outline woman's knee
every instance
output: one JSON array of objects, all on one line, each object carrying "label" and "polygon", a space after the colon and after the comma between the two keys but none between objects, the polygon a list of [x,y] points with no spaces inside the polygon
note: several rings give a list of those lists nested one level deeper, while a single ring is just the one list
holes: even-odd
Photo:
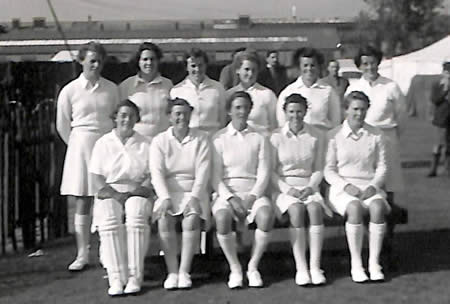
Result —
[{"label": "woman's knee", "polygon": [[371,222],[376,223],[384,223],[387,212],[387,208],[385,203],[382,199],[378,199],[373,201],[372,201],[369,206],[370,220]]},{"label": "woman's knee", "polygon": [[355,201],[350,202],[347,206],[346,210],[347,222],[351,223],[352,224],[361,224],[363,220],[364,211],[364,207],[362,205],[360,201],[355,200]]},{"label": "woman's knee", "polygon": [[175,227],[176,221],[175,217],[169,215],[163,217],[158,220],[158,230],[161,232],[173,232],[175,231]]},{"label": "woman's knee", "polygon": [[273,209],[267,206],[266,206],[259,208],[257,212],[256,211],[255,221],[258,229],[265,231],[270,231],[272,229],[274,220],[274,216]]},{"label": "woman's knee", "polygon": [[297,203],[290,206],[289,206],[288,210],[291,226],[295,228],[300,228],[305,226],[305,222],[306,208],[304,204],[301,204]]},{"label": "woman's knee", "polygon": [[231,232],[232,228],[233,217],[231,213],[228,210],[224,209],[220,210],[215,213],[214,218],[216,223],[216,227],[217,233],[222,234],[227,234]]},{"label": "woman's knee", "polygon": [[151,205],[150,201],[145,198],[141,197],[131,197],[126,201],[125,205],[126,223],[132,225],[136,224],[137,225],[144,225],[147,223],[148,219],[151,215]]},{"label": "woman's knee", "polygon": [[182,223],[182,230],[185,231],[192,231],[200,229],[200,216],[197,214],[191,214],[183,218]]},{"label": "woman's knee", "polygon": [[311,225],[319,225],[323,224],[323,209],[320,203],[314,202],[307,204],[306,209],[307,209]]}]

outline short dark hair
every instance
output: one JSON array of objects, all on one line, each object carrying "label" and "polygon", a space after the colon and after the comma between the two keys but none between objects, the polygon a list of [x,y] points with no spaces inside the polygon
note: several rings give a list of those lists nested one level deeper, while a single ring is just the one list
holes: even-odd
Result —
[{"label": "short dark hair", "polygon": [[226,110],[228,113],[231,109],[233,101],[238,98],[243,98],[247,100],[250,106],[250,111],[253,107],[253,102],[251,97],[247,92],[243,91],[236,91],[227,99],[226,104]]},{"label": "short dark hair", "polygon": [[232,57],[234,57],[237,53],[245,51],[247,49],[244,47],[240,47],[236,49],[232,52]]},{"label": "short dark hair", "polygon": [[295,66],[299,66],[300,62],[300,58],[304,57],[309,58],[313,58],[318,64],[319,65],[323,65],[324,61],[324,57],[322,53],[317,50],[317,49],[309,47],[298,48],[294,53],[293,58],[293,62]]},{"label": "short dark hair", "polygon": [[357,54],[354,58],[354,62],[357,67],[359,68],[361,64],[361,57],[364,56],[372,56],[376,58],[378,65],[381,61],[383,56],[383,52],[380,50],[370,45],[365,45],[361,47],[360,47]]},{"label": "short dark hair", "polygon": [[138,122],[141,120],[140,113],[140,108],[132,101],[128,99],[127,99],[120,101],[115,108],[114,112],[112,113],[111,118],[115,121],[118,111],[123,107],[129,107],[135,111],[136,116],[137,120],[136,122]]},{"label": "short dark hair", "polygon": [[268,50],[266,53],[266,58],[270,56],[270,55],[274,53],[278,55],[278,51],[276,50]]},{"label": "short dark hair", "polygon": [[139,63],[141,55],[141,53],[145,50],[153,51],[155,54],[159,62],[163,56],[162,50],[156,44],[149,42],[142,42],[144,43],[140,44],[137,50],[130,61],[133,67],[138,71],[139,71]]},{"label": "short dark hair", "polygon": [[94,41],[91,41],[86,44],[82,45],[79,50],[77,57],[78,61],[80,62],[84,60],[88,51],[94,52],[98,54],[102,57],[103,60],[105,60],[107,56],[107,53],[104,47],[99,43]]},{"label": "short dark hair", "polygon": [[236,69],[240,68],[244,60],[247,60],[252,62],[256,64],[259,71],[261,64],[260,59],[257,53],[253,51],[241,51],[236,57],[235,61],[235,65]]},{"label": "short dark hair", "polygon": [[448,62],[444,62],[442,66],[443,67],[443,71],[447,71],[450,72],[450,61],[446,61]]},{"label": "short dark hair", "polygon": [[172,111],[173,107],[178,106],[184,106],[190,109],[190,111],[191,113],[194,109],[194,107],[186,100],[182,98],[177,97],[173,99],[169,99],[168,102],[166,110],[166,114],[169,115]]},{"label": "short dark hair", "polygon": [[307,99],[303,96],[301,94],[293,93],[285,98],[285,101],[283,105],[283,110],[286,111],[288,105],[292,103],[295,104],[299,104],[304,106],[306,111],[308,107]]},{"label": "short dark hair", "polygon": [[370,100],[369,98],[364,92],[360,91],[353,91],[344,97],[344,108],[347,109],[348,109],[352,100],[359,100],[363,101],[367,103],[368,109],[370,106]]},{"label": "short dark hair", "polygon": [[205,63],[208,64],[209,61],[206,52],[198,48],[192,48],[192,49],[184,54],[184,62],[186,66],[187,64],[187,60],[190,58],[203,58]]}]

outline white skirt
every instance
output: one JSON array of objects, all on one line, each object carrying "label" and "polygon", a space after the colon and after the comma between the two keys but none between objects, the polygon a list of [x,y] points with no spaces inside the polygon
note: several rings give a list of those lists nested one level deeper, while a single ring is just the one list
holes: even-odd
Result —
[{"label": "white skirt", "polygon": [[70,135],[65,158],[61,185],[60,189],[61,195],[86,196],[94,196],[96,188],[91,173],[89,173],[89,163],[94,145],[96,142],[103,134],[82,130],[78,130],[74,128]]}]

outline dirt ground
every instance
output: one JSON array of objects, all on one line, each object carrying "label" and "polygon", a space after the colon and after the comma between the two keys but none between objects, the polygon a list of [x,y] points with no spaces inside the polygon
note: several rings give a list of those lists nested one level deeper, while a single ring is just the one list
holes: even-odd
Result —
[{"label": "dirt ground", "polygon": [[[141,295],[111,299],[106,293],[107,287],[104,270],[98,265],[94,265],[82,273],[69,273],[66,269],[67,265],[73,258],[75,246],[71,237],[43,246],[44,256],[29,259],[25,253],[0,257],[0,303],[87,303],[172,303],[316,303],[332,303],[336,304],[361,303],[418,303],[437,304],[450,303],[450,190],[450,178],[442,176],[432,179],[425,178],[427,169],[421,166],[404,170],[407,184],[406,191],[397,198],[401,205],[407,207],[409,214],[409,223],[398,227],[395,239],[395,268],[386,269],[387,281],[379,284],[356,284],[351,281],[349,274],[349,259],[344,236],[338,236],[337,241],[344,244],[343,249],[324,252],[323,265],[329,283],[325,286],[304,288],[294,285],[295,270],[293,260],[289,250],[268,252],[264,257],[260,267],[266,286],[261,289],[245,289],[231,292],[226,285],[228,272],[223,256],[219,253],[212,258],[196,257],[193,272],[194,288],[188,291],[167,291],[162,288],[165,272],[163,260],[159,257],[146,259],[145,281]],[[411,119],[402,147],[402,160],[413,162],[419,160],[427,160],[430,148],[429,124]],[[96,262],[97,248],[95,239],[90,259]],[[248,256],[241,256],[245,266]]]}]

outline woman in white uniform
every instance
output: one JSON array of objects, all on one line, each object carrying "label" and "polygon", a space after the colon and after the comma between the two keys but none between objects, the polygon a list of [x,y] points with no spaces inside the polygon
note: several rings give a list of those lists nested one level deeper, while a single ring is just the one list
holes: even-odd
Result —
[{"label": "woman in white uniform", "polygon": [[56,128],[63,141],[67,144],[61,187],[61,195],[67,195],[70,202],[76,206],[74,221],[74,228],[78,251],[75,261],[69,265],[68,269],[72,271],[82,270],[89,262],[89,241],[91,220],[90,213],[92,198],[95,193],[95,185],[92,176],[89,172],[88,167],[93,146],[98,139],[112,129],[113,125],[110,117],[119,101],[117,86],[112,82],[100,76],[104,61],[106,57],[106,51],[99,43],[91,42],[82,46],[78,55],[78,60],[82,67],[82,72],[79,77],[68,84],[61,90],[57,103],[57,109]]},{"label": "woman in white uniform", "polygon": [[385,279],[379,261],[379,256],[382,248],[383,240],[386,229],[386,217],[391,209],[386,200],[386,195],[382,188],[384,184],[387,172],[386,159],[386,151],[382,131],[364,122],[370,103],[369,99],[363,92],[355,91],[348,94],[344,101],[347,116],[342,125],[329,132],[329,139],[325,170],[324,169],[325,178],[330,185],[329,199],[334,211],[346,218],[345,228],[351,261],[351,277],[354,282],[361,283],[369,279],[364,270],[361,254],[364,235],[364,225],[363,220],[367,214],[369,218],[369,255],[368,268],[371,281],[380,281]]},{"label": "woman in white uniform", "polygon": [[[150,156],[150,169],[153,185],[158,198],[155,203],[153,219],[158,221],[158,226],[161,243],[168,272],[168,276],[164,282],[164,288],[169,289],[179,288],[183,289],[190,288],[192,284],[190,274],[193,257],[199,247],[200,237],[201,220],[208,221],[210,212],[209,196],[206,190],[209,178],[211,157],[210,152],[210,144],[207,133],[199,130],[189,128],[191,114],[194,109],[186,100],[179,98],[170,101],[167,111],[171,125],[169,129],[155,137],[152,142]],[[178,262],[176,223],[181,221],[182,231],[181,258]]]},{"label": "woman in white uniform", "polygon": [[[150,228],[147,222],[151,216],[153,204],[149,198],[152,194],[148,164],[150,144],[147,138],[133,130],[135,123],[140,121],[139,109],[130,99],[120,102],[113,117],[116,127],[109,133],[100,138],[96,143],[93,150],[90,165],[90,171],[97,181],[98,189],[94,206],[94,226],[99,232],[102,249],[102,262],[107,271],[109,283],[108,295],[113,296],[140,292],[144,276],[144,260],[150,237]],[[125,214],[125,226],[122,220]]]},{"label": "woman in white uniform", "polygon": [[317,127],[324,131],[328,131],[341,123],[341,110],[340,99],[336,92],[330,86],[322,84],[318,81],[320,74],[320,68],[324,61],[323,56],[320,52],[313,48],[306,47],[298,49],[294,55],[294,62],[299,65],[300,75],[296,81],[286,87],[280,94],[278,98],[277,109],[276,113],[279,127],[285,126],[286,118],[283,107],[286,97],[294,93],[300,94],[306,98],[308,102],[308,110],[306,115],[304,121],[309,124]]},{"label": "woman in white uniform", "polygon": [[236,237],[232,230],[232,224],[235,220],[238,226],[256,222],[255,240],[247,270],[248,283],[250,287],[263,287],[263,281],[258,270],[259,263],[270,241],[271,230],[273,226],[274,215],[272,204],[265,194],[270,177],[270,145],[267,138],[246,123],[253,104],[250,94],[239,90],[233,94],[227,102],[227,111],[231,118],[231,122],[224,128],[215,134],[213,138],[213,187],[218,195],[213,204],[212,212],[216,222],[217,238],[231,269],[228,284],[229,289],[242,287],[243,283],[242,268],[237,256]]},{"label": "woman in white uniform", "polygon": [[[326,279],[320,267],[321,253],[324,233],[323,216],[324,211],[331,215],[330,211],[319,192],[319,186],[323,177],[323,162],[325,139],[321,132],[314,127],[303,122],[303,119],[307,112],[307,100],[299,94],[293,94],[287,97],[283,107],[287,121],[283,127],[275,131],[271,137],[273,163],[274,171],[272,175],[272,196],[276,204],[278,214],[289,217],[291,227],[290,231],[292,248],[297,270],[295,281],[297,285],[304,285],[311,284],[318,285],[326,283]],[[309,231],[309,240],[310,254],[309,271],[306,259],[306,235]],[[308,217],[310,225],[307,231],[305,223],[305,217]]]},{"label": "woman in white uniform", "polygon": [[147,42],[143,42],[139,47],[132,61],[137,69],[137,74],[126,79],[119,85],[120,97],[122,101],[127,98],[134,102],[140,109],[141,121],[135,124],[135,130],[141,134],[151,139],[158,134],[166,130],[169,126],[169,122],[166,113],[167,103],[169,96],[169,92],[173,86],[171,80],[161,76],[159,70],[160,61],[163,55],[161,50],[157,45]]},{"label": "woman in white uniform", "polygon": [[239,84],[227,91],[227,99],[235,92],[240,91],[246,91],[251,97],[254,104],[248,118],[248,124],[255,129],[266,135],[269,135],[271,131],[275,129],[277,125],[276,116],[277,97],[272,90],[257,83],[257,79],[260,68],[260,62],[258,56],[255,52],[245,51],[238,54],[235,60],[236,72],[239,77]]},{"label": "woman in white uniform", "polygon": [[382,52],[370,46],[365,46],[360,49],[354,61],[356,65],[362,72],[362,77],[347,88],[346,94],[355,91],[360,91],[365,93],[369,98],[371,102],[371,106],[368,110],[366,118],[366,122],[371,125],[380,128],[386,141],[386,155],[388,171],[386,177],[385,190],[387,191],[389,203],[394,204],[394,193],[403,190],[404,184],[401,168],[399,140],[399,136],[402,124],[407,116],[405,98],[397,84],[391,80],[378,74],[378,67],[382,58]]}]

